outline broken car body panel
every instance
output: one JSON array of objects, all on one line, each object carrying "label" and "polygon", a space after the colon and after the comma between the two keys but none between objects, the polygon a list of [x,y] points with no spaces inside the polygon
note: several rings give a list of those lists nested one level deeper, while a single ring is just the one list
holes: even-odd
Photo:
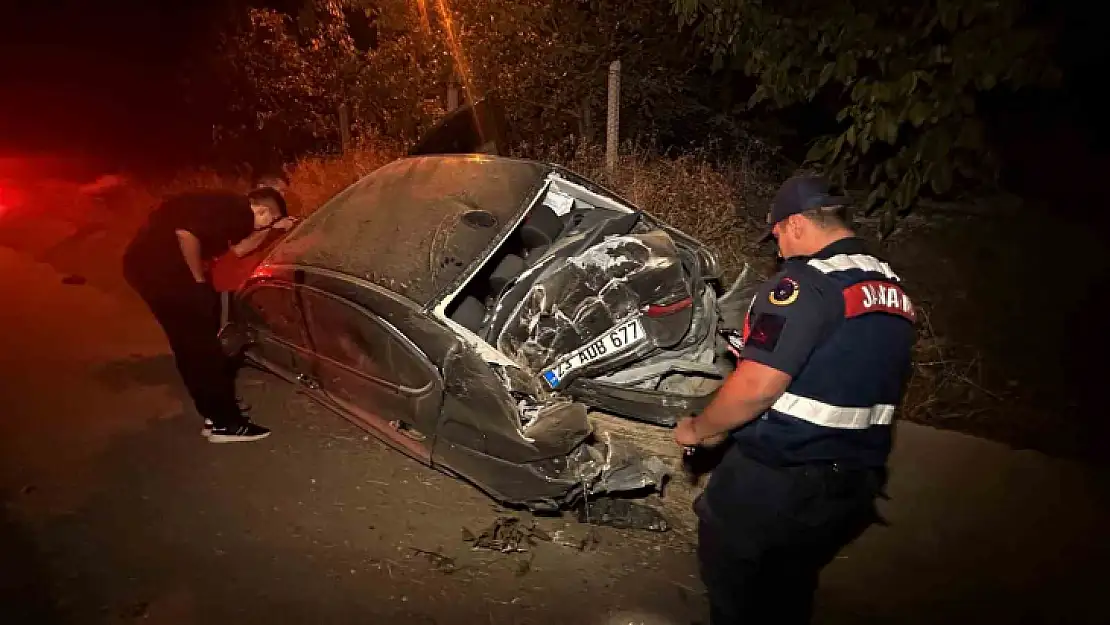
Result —
[{"label": "broken car body panel", "polygon": [[[584,400],[591,406],[614,411],[625,417],[671,426],[692,407],[703,406],[732,367],[718,338],[717,282],[720,272],[716,259],[705,247],[600,188],[554,166],[539,196],[513,231],[478,264],[480,268],[440,301],[434,312],[478,349],[495,348],[496,357],[535,377],[544,390]],[[619,391],[613,402],[599,397],[607,384]],[[627,388],[659,392],[628,393]]]},{"label": "broken car body panel", "polygon": [[229,322],[222,333],[227,349],[271,370],[406,454],[470,482],[500,501],[551,511],[589,496],[661,487],[669,470],[659,458],[638,456],[626,442],[594,435],[586,417],[587,406],[667,425],[707,402],[729,369],[718,333],[717,259],[697,241],[661,223],[610,192],[554,165],[498,157],[466,155],[405,158],[381,168],[339,193],[280,242],[235,295]]}]

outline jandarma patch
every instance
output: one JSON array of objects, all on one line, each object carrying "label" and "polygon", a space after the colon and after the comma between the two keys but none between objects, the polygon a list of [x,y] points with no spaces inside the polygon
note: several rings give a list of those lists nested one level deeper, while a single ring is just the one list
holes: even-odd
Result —
[{"label": "jandarma patch", "polygon": [[761,314],[756,319],[752,327],[751,332],[745,345],[769,352],[774,351],[787,321],[784,317],[773,314]]},{"label": "jandarma patch", "polygon": [[783,277],[769,293],[768,298],[771,303],[780,306],[786,306],[791,304],[796,301],[800,293],[799,285],[797,281],[789,277]]}]

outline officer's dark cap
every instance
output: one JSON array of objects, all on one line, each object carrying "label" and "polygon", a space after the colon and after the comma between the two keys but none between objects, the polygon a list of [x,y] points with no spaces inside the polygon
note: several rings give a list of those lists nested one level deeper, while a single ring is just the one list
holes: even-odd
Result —
[{"label": "officer's dark cap", "polygon": [[782,184],[774,197],[767,219],[768,229],[759,242],[765,242],[773,237],[772,229],[775,225],[793,215],[816,209],[847,205],[848,197],[833,195],[830,191],[830,186],[826,180],[817,176],[805,175],[792,177]]}]

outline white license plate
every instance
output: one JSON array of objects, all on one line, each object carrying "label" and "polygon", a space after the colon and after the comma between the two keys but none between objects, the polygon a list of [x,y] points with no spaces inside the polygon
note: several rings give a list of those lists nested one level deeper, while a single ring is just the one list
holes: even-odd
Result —
[{"label": "white license plate", "polygon": [[570,353],[555,365],[543,371],[542,376],[551,389],[559,388],[560,383],[569,373],[603,359],[611,358],[631,350],[644,341],[646,337],[640,319],[636,317],[618,325],[590,343]]}]

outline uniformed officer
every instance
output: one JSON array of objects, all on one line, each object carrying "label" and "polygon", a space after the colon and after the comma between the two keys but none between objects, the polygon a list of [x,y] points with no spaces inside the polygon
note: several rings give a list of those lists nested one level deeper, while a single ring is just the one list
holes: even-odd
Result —
[{"label": "uniformed officer", "polygon": [[713,625],[732,623],[809,623],[820,570],[877,519],[874,501],[886,483],[885,467],[892,441],[892,420],[910,373],[915,317],[913,304],[889,265],[869,254],[849,227],[845,200],[830,194],[828,185],[819,177],[803,176],[786,181],[774,198],[767,220],[784,261],[782,270],[757,291],[743,325],[743,345],[736,369],[701,415],[681,420],[675,431],[676,442],[686,447],[716,445],[731,437],[732,443],[694,506],[699,519],[698,555],[702,578],[709,592]]}]

